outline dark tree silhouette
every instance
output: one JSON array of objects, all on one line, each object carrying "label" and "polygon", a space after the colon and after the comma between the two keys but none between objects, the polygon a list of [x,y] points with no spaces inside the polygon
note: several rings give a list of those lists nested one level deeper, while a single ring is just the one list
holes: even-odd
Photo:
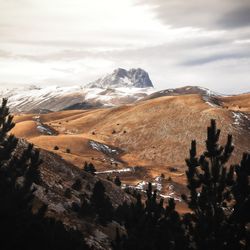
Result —
[{"label": "dark tree silhouette", "polygon": [[[211,124],[207,131],[206,150],[200,157],[197,157],[196,148],[196,141],[191,142],[190,156],[186,161],[188,168],[186,173],[188,184],[187,186],[190,191],[190,197],[183,196],[193,213],[191,216],[192,220],[189,224],[189,232],[192,236],[193,243],[196,249],[210,250],[211,249],[245,249],[246,243],[246,229],[245,231],[246,218],[242,224],[238,222],[233,215],[236,214],[249,197],[249,187],[247,171],[250,168],[247,156],[243,157],[242,164],[236,167],[237,182],[234,177],[235,167],[226,165],[233,151],[234,147],[232,144],[232,136],[228,134],[227,143],[223,148],[219,143],[220,130],[216,128],[216,124],[215,120],[211,120]],[[235,206],[231,205],[236,202]]]},{"label": "dark tree silhouette", "polygon": [[90,201],[93,208],[98,217],[97,217],[99,222],[100,222],[103,224],[105,224],[113,219],[113,210],[114,210],[111,202],[109,198],[105,193],[105,188],[101,181],[97,181],[94,187],[92,196],[91,197]]},{"label": "dark tree silhouette", "polygon": [[120,179],[119,176],[116,176],[114,180],[114,183],[118,186],[120,187],[121,185],[122,184]]},{"label": "dark tree silhouette", "polygon": [[88,172],[92,174],[93,174],[97,171],[96,170],[93,164],[91,163],[89,163],[85,162],[84,167],[84,171]]},{"label": "dark tree silhouette", "polygon": [[197,156],[196,147],[196,141],[191,142],[190,156],[186,161],[188,168],[186,173],[187,177],[187,186],[190,194],[181,196],[187,203],[191,211],[181,216],[175,209],[175,203],[173,199],[169,199],[166,207],[163,206],[163,200],[157,201],[157,192],[154,192],[150,183],[146,192],[147,198],[144,204],[139,194],[137,197],[137,202],[129,204],[125,203],[116,210],[115,217],[118,222],[125,226],[127,234],[123,235],[118,230],[116,239],[113,243],[115,249],[141,249],[145,250],[164,249],[179,250],[183,249],[190,250],[246,250],[250,249],[250,217],[249,213],[250,209],[250,155],[245,152],[239,165],[231,166],[227,164],[234,149],[232,142],[232,136],[228,135],[227,141],[224,147],[219,144],[220,130],[217,129],[215,120],[211,120],[211,124],[207,131],[206,150],[201,156]]},{"label": "dark tree silhouette", "polygon": [[157,199],[157,192],[152,190],[152,184],[149,183],[147,191],[147,198],[144,204],[142,201],[141,195],[137,194],[136,204],[132,203],[129,206],[126,202],[116,210],[115,216],[118,222],[124,225],[126,229],[127,235],[121,235],[118,230],[114,243],[114,249],[133,249],[148,250],[155,249],[159,250],[172,249],[189,249],[187,238],[185,235],[185,230],[183,222],[182,224],[182,219],[175,210],[175,203],[173,199],[169,199],[168,205],[164,207],[162,198],[159,202]]},{"label": "dark tree silhouette", "polygon": [[0,248],[5,250],[20,249],[24,249],[28,250],[35,249],[39,250],[50,249],[66,249],[87,249],[82,236],[79,232],[71,230],[66,230],[62,223],[51,218],[45,218],[46,208],[45,204],[36,215],[32,211],[34,198],[35,184],[39,184],[40,177],[38,168],[41,162],[39,158],[39,151],[30,144],[24,149],[18,146],[18,139],[13,136],[8,134],[14,126],[13,117],[9,115],[9,110],[7,106],[7,100],[4,99],[0,108]]}]

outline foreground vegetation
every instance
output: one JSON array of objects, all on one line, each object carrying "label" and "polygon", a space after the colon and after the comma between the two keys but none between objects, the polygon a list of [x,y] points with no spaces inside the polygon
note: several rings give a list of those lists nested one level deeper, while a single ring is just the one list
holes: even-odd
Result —
[{"label": "foreground vegetation", "polygon": [[[81,204],[72,204],[72,212],[77,213],[80,219],[90,218],[98,225],[105,226],[113,221],[117,222],[116,238],[112,243],[112,249],[149,249],[160,249],[221,250],[250,249],[249,213],[250,209],[250,186],[249,182],[250,168],[250,155],[245,152],[239,165],[228,166],[228,162],[233,152],[232,136],[229,135],[225,146],[219,145],[220,130],[217,129],[215,121],[213,119],[207,131],[206,150],[202,155],[198,156],[196,152],[196,142],[192,140],[189,159],[186,159],[187,169],[187,186],[189,190],[189,195],[183,195],[181,199],[188,204],[190,212],[181,216],[175,209],[175,203],[174,199],[169,199],[166,206],[164,201],[157,198],[157,192],[153,190],[150,182],[147,191],[147,198],[144,203],[139,192],[135,194],[136,202],[131,204],[125,203],[117,208],[113,207],[101,181],[97,181],[93,190],[90,200],[82,199]],[[4,100],[0,109],[0,216],[1,220],[0,229],[0,248],[8,249],[89,249],[84,241],[82,233],[65,227],[60,221],[46,217],[46,205],[42,206],[37,212],[32,211],[33,206],[35,186],[39,184],[39,166],[41,162],[39,158],[39,152],[30,145],[25,149],[21,149],[17,154],[18,144],[18,139],[8,133],[14,125],[6,105],[8,101]],[[92,173],[94,168],[86,163],[85,170]],[[80,182],[73,187],[79,189]]]},{"label": "foreground vegetation", "polygon": [[40,180],[39,169],[41,162],[39,158],[39,151],[30,144],[26,148],[18,149],[19,140],[12,135],[8,136],[8,132],[15,126],[12,121],[13,117],[9,115],[9,111],[6,105],[7,101],[3,100],[0,110],[0,248],[5,250],[24,249],[29,250],[62,249],[88,249],[84,241],[80,232],[70,229],[66,229],[63,223],[52,218],[45,218],[46,210],[46,205],[41,206],[36,214],[33,211],[33,203],[34,199],[35,185],[39,185]]},{"label": "foreground vegetation", "polygon": [[250,249],[249,213],[250,209],[250,187],[249,183],[250,167],[250,154],[243,154],[242,161],[237,165],[228,167],[226,165],[234,149],[232,142],[232,136],[229,135],[226,145],[223,147],[219,145],[220,130],[216,129],[216,123],[212,119],[211,124],[207,131],[206,150],[201,156],[197,156],[196,151],[196,142],[192,140],[190,152],[190,155],[186,162],[188,168],[186,172],[189,195],[183,195],[182,198],[189,206],[190,212],[181,216],[175,209],[175,203],[173,199],[169,199],[166,207],[163,206],[163,200],[157,201],[156,191],[152,193],[152,188],[150,184],[147,193],[147,199],[144,205],[139,194],[138,196],[137,203],[129,206],[125,204],[117,210],[118,217],[118,221],[124,224],[127,231],[127,236],[117,235],[116,249],[176,249],[209,250],[216,249],[221,250],[246,249]]}]

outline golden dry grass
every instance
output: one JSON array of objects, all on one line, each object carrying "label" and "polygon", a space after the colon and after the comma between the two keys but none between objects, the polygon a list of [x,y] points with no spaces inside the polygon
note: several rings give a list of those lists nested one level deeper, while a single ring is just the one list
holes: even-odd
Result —
[{"label": "golden dry grass", "polygon": [[241,94],[243,95],[239,95],[227,97],[222,98],[222,99],[224,106],[231,110],[239,110],[245,112],[250,112],[250,94]]},{"label": "golden dry grass", "polygon": [[31,120],[27,120],[25,121],[19,121],[12,130],[11,133],[13,133],[15,136],[23,138],[30,139],[35,137],[40,136],[40,134],[37,128],[37,125],[35,121]]},{"label": "golden dry grass", "polygon": [[[55,145],[59,147],[57,153],[67,160],[82,168],[84,161],[93,162],[96,166],[98,170],[113,169],[108,156],[89,147],[88,142],[90,139],[120,148],[123,152],[121,158],[125,163],[119,164],[118,168],[129,166],[142,166],[147,170],[146,175],[150,177],[158,176],[163,172],[167,177],[171,176],[174,181],[181,183],[185,181],[184,171],[185,159],[188,155],[191,140],[196,139],[198,143],[198,152],[201,153],[204,149],[204,144],[206,137],[206,129],[210,122],[210,119],[216,119],[218,125],[222,130],[222,142],[225,142],[228,133],[233,134],[236,147],[233,162],[238,161],[242,152],[249,150],[250,132],[234,124],[234,121],[230,110],[222,107],[212,107],[205,102],[200,95],[186,95],[182,96],[170,96],[149,100],[131,105],[126,105],[116,108],[106,109],[66,111],[40,115],[40,119],[44,124],[49,126],[57,131],[60,134],[56,136],[45,136],[38,134],[34,131],[34,116],[30,115],[14,117],[17,124],[16,128],[12,132],[17,135],[26,138],[39,147],[53,151]],[[231,99],[223,98],[224,103],[234,103],[239,100],[235,97]],[[245,96],[239,98],[242,105],[249,105],[248,100]],[[168,170],[171,165],[178,169],[178,173],[173,173]],[[72,153],[64,153],[68,147]]]}]

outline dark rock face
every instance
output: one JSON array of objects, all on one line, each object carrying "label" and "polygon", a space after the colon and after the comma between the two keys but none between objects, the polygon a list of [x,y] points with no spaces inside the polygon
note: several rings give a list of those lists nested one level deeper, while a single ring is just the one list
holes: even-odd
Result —
[{"label": "dark rock face", "polygon": [[92,109],[99,108],[103,106],[102,104],[98,102],[94,103],[86,102],[80,102],[82,103],[78,103],[65,107],[65,108],[61,110],[65,111],[63,110],[81,110]]},{"label": "dark rock face", "polygon": [[139,68],[135,69],[134,68],[127,71],[127,70],[121,68],[117,68],[119,69],[114,70],[112,74],[110,74],[91,83],[86,86],[86,87],[93,88],[112,88],[131,87],[142,88],[153,87],[153,85],[149,77],[148,73],[144,70]]},{"label": "dark rock face", "polygon": [[127,72],[131,75],[132,82],[134,82],[134,86],[139,88],[152,87],[153,87],[153,85],[151,81],[147,72],[139,68],[140,69],[132,69]]}]

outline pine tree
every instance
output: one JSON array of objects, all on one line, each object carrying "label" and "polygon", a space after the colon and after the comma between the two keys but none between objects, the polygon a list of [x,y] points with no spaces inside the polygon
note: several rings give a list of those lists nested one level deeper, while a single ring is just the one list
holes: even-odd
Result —
[{"label": "pine tree", "polygon": [[175,209],[175,203],[173,199],[168,200],[168,204],[165,208],[163,204],[163,199],[157,200],[157,192],[152,190],[152,184],[149,183],[147,191],[147,198],[144,205],[140,194],[137,195],[136,203],[131,203],[129,206],[126,202],[115,211],[119,222],[125,226],[127,234],[122,236],[119,233],[114,244],[114,249],[125,249],[155,250],[153,249],[162,250],[184,250],[188,249],[188,237],[186,237],[184,225],[181,217]]},{"label": "pine tree", "polygon": [[91,202],[91,204],[95,211],[98,216],[98,220],[103,224],[105,224],[113,219],[113,210],[114,210],[111,202],[109,198],[105,193],[105,188],[101,181],[97,181],[94,187],[93,192],[93,193],[90,200]]},{"label": "pine tree", "polygon": [[[242,162],[242,166],[238,166],[237,170],[238,174],[238,184],[236,184],[234,177],[234,171],[235,167],[226,165],[234,149],[232,142],[232,136],[228,135],[227,141],[224,147],[219,144],[220,129],[217,129],[215,120],[211,120],[211,124],[207,131],[206,150],[200,157],[197,157],[196,148],[196,141],[191,142],[190,156],[186,161],[188,168],[187,173],[188,188],[190,191],[190,197],[183,196],[193,213],[190,217],[192,221],[186,222],[189,226],[189,232],[192,237],[193,243],[197,249],[209,250],[214,249],[245,249],[241,242],[244,242],[244,226],[233,219],[233,208],[232,203],[236,198],[236,206],[243,200],[245,201],[246,197],[243,198],[246,186],[246,175],[240,175],[245,166],[245,161]],[[238,192],[238,196],[234,195]]]},{"label": "pine tree", "polygon": [[39,151],[29,144],[24,150],[20,144],[18,147],[18,139],[13,136],[8,134],[14,126],[13,117],[9,115],[9,110],[7,106],[7,100],[4,99],[0,108],[0,237],[0,248],[4,250],[17,249],[24,249],[28,250],[35,249],[39,250],[50,249],[59,249],[63,250],[70,249],[87,249],[82,236],[79,232],[71,230],[66,230],[62,223],[53,219],[45,218],[46,206],[42,206],[38,213],[34,214],[32,210],[35,190],[34,184],[40,184],[39,166],[41,162],[39,155]]},{"label": "pine tree", "polygon": [[249,227],[250,219],[250,154],[244,153],[240,164],[233,166],[227,165],[234,148],[232,141],[232,136],[228,134],[227,143],[223,146],[219,145],[220,130],[217,129],[215,120],[211,120],[211,124],[207,131],[206,150],[201,156],[197,156],[196,147],[196,141],[191,142],[190,156],[186,161],[188,168],[186,173],[187,177],[187,186],[189,190],[189,196],[183,195],[182,197],[187,203],[192,213],[187,213],[182,216],[175,210],[175,203],[173,199],[169,199],[166,207],[163,206],[163,200],[158,201],[150,183],[146,192],[147,198],[144,205],[141,200],[139,195],[136,202],[129,205],[125,203],[116,210],[116,217],[119,222],[125,226],[127,232],[127,236],[118,234],[116,240],[115,249],[145,249],[198,250],[246,250],[250,249],[250,231]]},{"label": "pine tree", "polygon": [[250,183],[249,179],[250,173],[250,154],[248,153],[244,153],[241,162],[237,165],[233,167],[235,167],[236,177],[236,184],[233,189],[234,197],[236,201],[234,208],[234,217],[238,220],[248,222],[250,222],[250,216],[249,212],[250,208]]}]

